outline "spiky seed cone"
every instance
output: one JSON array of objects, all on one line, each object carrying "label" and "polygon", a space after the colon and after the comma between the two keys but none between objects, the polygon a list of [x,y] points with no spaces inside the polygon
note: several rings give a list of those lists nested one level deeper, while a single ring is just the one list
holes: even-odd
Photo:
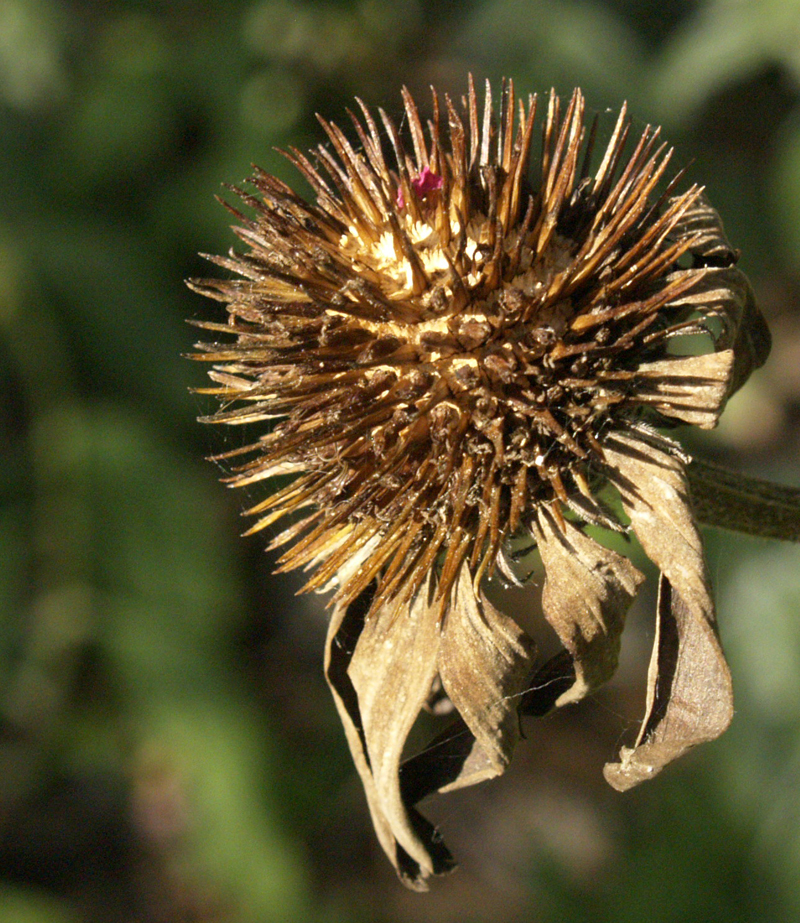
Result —
[{"label": "spiky seed cone", "polygon": [[659,406],[651,381],[636,371],[645,361],[663,356],[670,336],[686,328],[684,297],[703,273],[669,274],[695,239],[686,220],[701,193],[697,187],[653,201],[671,156],[649,127],[624,159],[629,123],[624,108],[598,166],[591,172],[595,127],[586,136],[583,95],[576,89],[566,108],[550,94],[538,175],[531,174],[536,98],[518,107],[511,83],[504,88],[497,121],[488,85],[482,122],[473,86],[466,101],[466,126],[449,98],[445,100],[447,128],[443,133],[436,94],[427,139],[414,100],[403,93],[412,151],[389,118],[380,112],[392,158],[371,115],[362,105],[363,124],[351,116],[362,149],[356,150],[337,127],[320,119],[333,148],[319,147],[317,168],[296,150],[289,157],[317,192],[317,205],[309,205],[277,179],[258,170],[251,181],[261,198],[236,190],[256,214],[253,220],[236,213],[249,254],[212,259],[242,280],[197,282],[196,289],[229,304],[229,325],[203,325],[237,337],[235,345],[203,344],[201,358],[218,364],[211,374],[225,407],[210,419],[227,424],[279,419],[230,481],[240,487],[287,472],[297,478],[250,511],[260,517],[253,532],[290,513],[303,513],[271,546],[291,545],[280,560],[283,569],[315,565],[308,589],[323,587],[354,559],[360,564],[337,589],[336,602],[348,603],[377,579],[376,607],[390,598],[410,599],[438,560],[442,571],[436,594],[445,600],[464,559],[477,578],[494,564],[502,543],[538,505],[558,500],[592,521],[609,522],[591,489],[604,457],[598,441],[610,420],[636,417],[643,404]]}]

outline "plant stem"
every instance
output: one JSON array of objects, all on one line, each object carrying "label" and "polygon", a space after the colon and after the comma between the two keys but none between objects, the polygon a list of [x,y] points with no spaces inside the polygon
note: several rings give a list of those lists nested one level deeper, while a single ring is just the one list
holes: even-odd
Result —
[{"label": "plant stem", "polygon": [[687,473],[695,514],[700,523],[765,538],[774,538],[786,541],[800,542],[800,489],[777,484],[745,475],[715,464],[694,459],[688,467]]}]

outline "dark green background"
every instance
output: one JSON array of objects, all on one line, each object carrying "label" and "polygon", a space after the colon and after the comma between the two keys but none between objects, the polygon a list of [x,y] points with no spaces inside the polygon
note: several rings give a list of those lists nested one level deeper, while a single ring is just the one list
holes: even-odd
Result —
[{"label": "dark green background", "polygon": [[659,123],[721,213],[774,331],[774,356],[730,406],[718,432],[691,447],[746,470],[800,485],[800,2],[796,0],[559,0],[292,2],[95,2],[72,0],[0,0],[0,905],[0,919],[13,923],[269,923],[273,921],[501,921],[667,923],[800,919],[800,551],[709,532],[708,556],[737,693],[737,718],[724,739],[693,754],[648,786],[620,796],[602,782],[601,767],[631,735],[641,714],[653,609],[652,588],[636,603],[616,682],[579,708],[529,726],[507,777],[430,807],[463,867],[426,897],[403,891],[377,846],[334,708],[320,675],[325,616],[320,599],[294,598],[295,579],[273,577],[260,538],[239,539],[246,496],[226,491],[204,456],[238,444],[238,435],[195,423],[213,404],[188,390],[203,383],[204,369],[181,359],[196,338],[183,319],[216,317],[215,306],[189,293],[181,280],[212,271],[195,253],[224,251],[233,243],[228,216],[213,199],[223,181],[241,182],[254,161],[292,183],[292,170],[272,148],[320,142],[314,111],[341,122],[354,94],[397,115],[402,83],[425,99],[428,83],[460,95],[469,69],[479,78],[513,76],[520,91],[583,88],[592,107],[617,109],[626,97],[640,121]]}]

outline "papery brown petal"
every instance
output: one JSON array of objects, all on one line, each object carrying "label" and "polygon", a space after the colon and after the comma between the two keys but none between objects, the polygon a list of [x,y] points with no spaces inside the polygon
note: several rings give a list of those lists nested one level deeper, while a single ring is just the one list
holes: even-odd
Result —
[{"label": "papery brown petal", "polygon": [[542,598],[544,615],[573,659],[575,681],[564,692],[562,684],[554,683],[553,690],[560,693],[552,704],[559,706],[578,701],[611,677],[616,669],[625,615],[643,576],[626,558],[600,545],[567,520],[559,521],[547,508],[541,507],[533,528],[546,574]]},{"label": "papery brown petal", "polygon": [[733,715],[731,678],[717,635],[714,609],[705,569],[700,536],[694,522],[682,463],[653,440],[645,441],[627,434],[611,433],[603,444],[610,479],[617,486],[626,512],[643,547],[663,574],[659,607],[659,625],[649,672],[646,715],[635,747],[622,749],[620,762],[606,765],[604,774],[609,784],[623,791],[658,773],[665,765],[696,744],[717,738],[727,727]]},{"label": "papery brown petal", "polygon": [[725,328],[716,343],[718,349],[733,348],[735,359],[729,396],[745,383],[751,373],[766,362],[771,346],[771,337],[767,324],[756,303],[754,294],[747,278],[735,265],[738,255],[727,239],[719,214],[708,202],[705,196],[701,195],[683,217],[680,224],[682,232],[699,236],[690,249],[692,255],[699,264],[711,267],[697,286],[692,288],[692,296],[702,298],[706,308],[713,306],[716,302],[723,312]]},{"label": "papery brown petal", "polygon": [[506,768],[519,735],[518,709],[522,692],[530,676],[535,649],[534,643],[515,622],[495,609],[482,595],[480,600],[476,597],[469,568],[465,562],[461,568],[454,588],[452,601],[445,618],[438,658],[439,673],[446,692],[487,758],[477,777],[474,773],[475,761],[471,763],[471,774],[462,771],[457,779],[446,785],[447,790],[463,787],[500,774]]},{"label": "papery brown petal", "polygon": [[[756,304],[754,294],[746,276],[734,266],[723,268],[709,268],[701,270],[701,274],[687,292],[670,301],[670,308],[681,308],[686,316],[695,310],[708,317],[715,309],[722,321],[722,330],[713,336],[715,348],[720,351],[732,349],[734,357],[727,397],[731,396],[746,382],[750,375],[766,361],[771,347],[771,335],[762,314]],[[680,278],[690,274],[697,274],[697,269],[675,271],[665,277],[665,284],[678,285]]]},{"label": "papery brown petal", "polygon": [[[718,652],[692,629],[693,614],[663,575],[660,580],[656,636],[649,672],[646,713],[635,747],[621,749],[619,764],[606,764],[604,771],[605,779],[617,790],[624,791],[655,776],[659,770],[698,743],[716,738],[727,728],[732,713],[719,694],[719,688],[712,683],[697,682],[697,677],[719,672]],[[698,733],[697,714],[706,715],[702,737]],[[686,669],[678,670],[682,660],[694,663],[693,675]]]},{"label": "papery brown petal", "polygon": [[377,801],[377,797],[364,742],[357,697],[347,671],[358,637],[363,627],[364,616],[369,606],[368,600],[360,598],[349,606],[338,606],[334,609],[329,623],[326,641],[324,664],[325,674],[343,725],[354,763],[362,781],[372,817],[374,829],[383,849],[397,868],[400,858],[390,826]]},{"label": "papery brown petal", "polygon": [[378,838],[405,885],[418,890],[426,890],[425,878],[451,870],[455,864],[434,827],[419,814],[401,792],[399,775],[402,753],[407,737],[429,692],[436,673],[436,660],[440,637],[438,607],[429,605],[428,587],[423,587],[410,603],[379,607],[365,620],[371,599],[361,597],[347,607],[339,607],[333,612],[326,649],[326,675],[344,726],[354,761],[362,780]]},{"label": "papery brown petal", "polygon": [[657,361],[640,365],[637,370],[638,387],[635,400],[653,406],[663,414],[686,423],[709,429],[715,427],[728,395],[735,355],[731,349],[704,355],[684,357],[670,357]]}]

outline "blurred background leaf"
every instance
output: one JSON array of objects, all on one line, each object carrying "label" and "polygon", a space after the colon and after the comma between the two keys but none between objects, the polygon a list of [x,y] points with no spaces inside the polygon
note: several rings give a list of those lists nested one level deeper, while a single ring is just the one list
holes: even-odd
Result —
[{"label": "blurred background leaf", "polygon": [[[653,611],[652,591],[637,604],[617,680],[582,707],[529,726],[515,766],[501,782],[431,806],[463,868],[426,897],[404,893],[381,856],[320,669],[325,617],[319,600],[293,597],[297,581],[272,577],[260,540],[238,538],[246,498],[226,492],[205,457],[238,442],[194,422],[210,405],[188,390],[203,384],[204,370],[181,359],[195,339],[184,319],[217,316],[181,280],[210,271],[197,252],[224,252],[233,242],[227,215],[214,200],[223,182],[241,183],[253,161],[291,183],[298,182],[275,147],[307,147],[322,140],[314,112],[339,120],[355,95],[398,115],[403,83],[424,100],[430,83],[459,96],[471,69],[478,80],[512,76],[522,92],[581,87],[598,111],[629,101],[640,121],[659,124],[721,213],[773,328],[776,344],[769,364],[734,398],[717,433],[692,440],[693,450],[794,485],[800,483],[800,7],[798,0],[433,0],[175,0],[0,0],[0,919],[14,923],[378,921],[754,921],[800,918],[800,583],[797,550],[710,533],[709,559],[737,689],[738,714],[730,733],[643,788],[622,797],[606,788],[599,771],[640,717]],[[507,595],[529,621],[536,620],[535,591]]]}]

